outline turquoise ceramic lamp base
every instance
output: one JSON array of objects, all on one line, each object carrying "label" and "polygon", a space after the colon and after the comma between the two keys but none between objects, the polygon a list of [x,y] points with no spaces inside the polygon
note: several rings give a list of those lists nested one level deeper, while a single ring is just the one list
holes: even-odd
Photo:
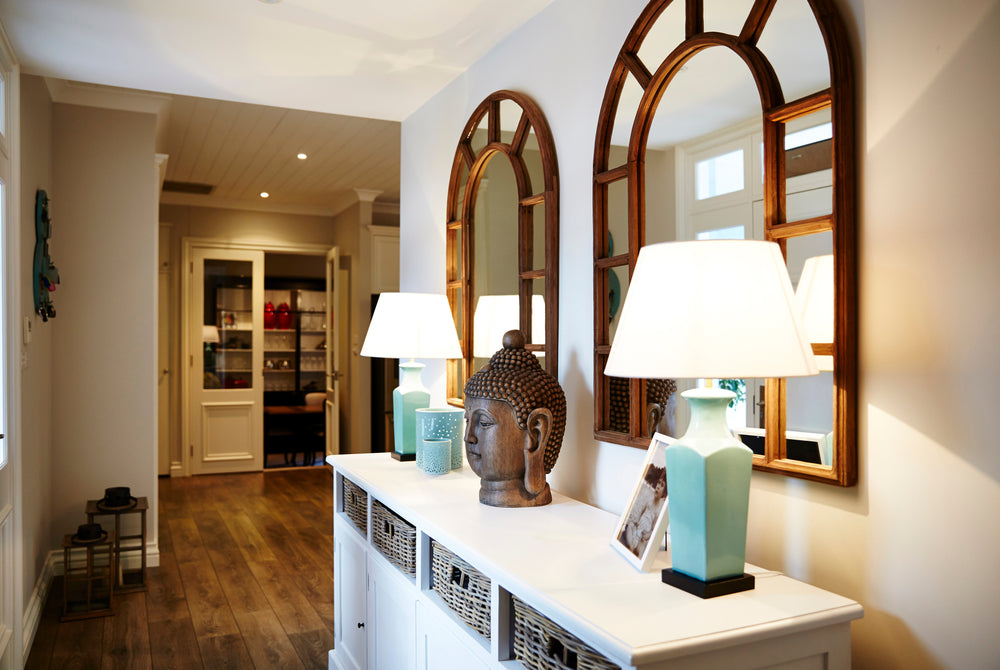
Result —
[{"label": "turquoise ceramic lamp base", "polygon": [[672,568],[663,570],[662,578],[664,582],[703,598],[709,598],[754,588],[754,577],[744,574],[747,519],[753,452],[733,435],[726,423],[726,407],[735,396],[730,392],[717,389],[694,389],[683,393],[691,408],[691,420],[687,433],[665,451],[670,514]]},{"label": "turquoise ceramic lamp base", "polygon": [[412,461],[416,459],[416,409],[430,407],[430,394],[421,381],[421,373],[425,364],[410,361],[399,363],[400,384],[393,392],[393,413],[394,447],[393,458],[402,461]]}]

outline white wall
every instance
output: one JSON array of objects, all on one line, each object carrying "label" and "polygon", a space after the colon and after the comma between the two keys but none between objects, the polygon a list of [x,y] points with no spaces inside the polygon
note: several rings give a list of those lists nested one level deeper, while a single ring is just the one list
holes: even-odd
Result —
[{"label": "white wall", "polygon": [[[859,485],[844,489],[756,472],[753,479],[747,559],[861,601],[866,617],[852,626],[856,668],[995,668],[1000,654],[996,623],[1000,618],[1000,527],[991,517],[1000,507],[1000,455],[990,418],[1000,367],[1000,306],[996,191],[1000,183],[1000,136],[994,116],[1000,105],[1000,12],[995,0],[885,2],[881,0],[839,0],[854,45],[859,97],[859,300],[860,304]],[[551,479],[556,489],[619,512],[643,457],[638,450],[593,441],[591,165],[599,108],[614,57],[646,1],[558,0],[408,118],[402,125],[401,243],[402,290],[444,291],[446,198],[450,165],[461,128],[483,97],[505,87],[530,94],[545,113],[554,136],[560,171],[560,380],[568,396],[569,422],[562,452]],[[424,378],[443,396],[444,366],[428,366]]]},{"label": "white wall", "polygon": [[[62,279],[54,298],[57,314],[53,324],[52,393],[44,400],[52,410],[52,508],[51,547],[61,547],[62,536],[85,521],[85,500],[101,497],[108,486],[130,486],[134,496],[147,496],[155,506],[157,329],[157,200],[154,155],[155,120],[152,115],[58,104],[53,106],[51,213],[53,222],[53,251]],[[148,523],[150,536],[156,538],[156,507]]]}]

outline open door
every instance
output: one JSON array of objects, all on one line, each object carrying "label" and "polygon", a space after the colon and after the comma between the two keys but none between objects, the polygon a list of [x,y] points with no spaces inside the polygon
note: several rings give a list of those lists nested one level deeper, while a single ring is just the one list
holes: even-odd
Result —
[{"label": "open door", "polygon": [[200,247],[193,249],[191,267],[189,337],[190,365],[190,472],[194,474],[256,471],[263,469],[263,389],[262,379],[263,357],[263,252]]},{"label": "open door", "polygon": [[339,394],[340,378],[339,333],[341,322],[339,286],[339,250],[335,246],[327,253],[326,268],[326,303],[328,307],[326,334],[326,377],[325,420],[326,454],[331,455],[340,453],[339,435],[340,431],[340,417]]}]

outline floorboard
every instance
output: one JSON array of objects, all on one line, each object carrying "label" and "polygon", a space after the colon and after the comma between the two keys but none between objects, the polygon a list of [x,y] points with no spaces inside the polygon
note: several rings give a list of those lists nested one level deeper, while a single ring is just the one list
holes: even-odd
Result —
[{"label": "floorboard", "polygon": [[158,485],[160,566],[147,570],[147,592],[116,594],[114,616],[61,623],[62,577],[53,581],[25,668],[30,670],[134,668],[138,670],[247,669],[326,669],[327,655],[333,644],[332,521],[331,469],[324,465],[306,468],[270,469],[257,473],[160,479]]}]

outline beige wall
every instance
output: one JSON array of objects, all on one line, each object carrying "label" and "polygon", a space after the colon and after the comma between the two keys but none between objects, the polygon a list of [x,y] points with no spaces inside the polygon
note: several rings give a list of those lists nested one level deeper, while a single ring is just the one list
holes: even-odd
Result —
[{"label": "beige wall", "polygon": [[[62,280],[55,297],[57,317],[52,324],[52,391],[45,401],[52,411],[52,523],[48,543],[50,547],[60,547],[62,536],[85,521],[85,501],[101,497],[106,486],[130,486],[134,496],[146,496],[155,504],[156,402],[157,188],[154,154],[155,119],[152,115],[55,104],[52,119],[52,154],[53,250]],[[150,536],[156,538],[155,506],[149,524]]]},{"label": "beige wall", "polygon": [[[994,632],[1000,617],[1000,581],[992,576],[1000,560],[1000,528],[991,518],[1000,505],[1000,456],[992,420],[996,381],[1000,376],[1000,305],[996,192],[1000,179],[1000,131],[997,126],[1000,13],[996,0],[884,2],[880,0],[836,0],[852,38],[857,73],[859,140],[859,484],[845,489],[762,473],[753,474],[747,559],[861,601],[866,617],[852,625],[854,668],[997,668],[1000,642]],[[401,281],[404,290],[444,291],[444,228],[449,171],[458,133],[481,100],[497,89],[514,88],[536,99],[553,130],[560,170],[560,380],[567,394],[569,419],[562,453],[550,479],[558,490],[619,512],[638,474],[642,452],[593,439],[592,244],[592,159],[601,100],[615,56],[647,0],[557,0],[403,122],[401,156]],[[443,368],[434,382],[443,390]]]},{"label": "beige wall", "polygon": [[[49,553],[54,547],[49,530],[52,523],[52,466],[53,387],[52,378],[53,334],[57,321],[44,322],[34,312],[32,284],[30,280],[21,282],[21,313],[32,320],[32,341],[24,347],[28,365],[21,370],[21,408],[19,445],[21,452],[21,499],[24,581],[24,602],[27,607]],[[35,242],[35,192],[41,188],[54,197],[52,174],[52,107],[46,87],[40,77],[22,76],[21,81],[21,182],[20,261],[22,276],[31,277]],[[71,249],[61,237],[61,208],[54,201],[52,209],[54,235],[50,241],[50,252],[57,267],[63,268],[62,257]],[[58,290],[53,296],[57,314],[62,312],[61,294]]]}]

